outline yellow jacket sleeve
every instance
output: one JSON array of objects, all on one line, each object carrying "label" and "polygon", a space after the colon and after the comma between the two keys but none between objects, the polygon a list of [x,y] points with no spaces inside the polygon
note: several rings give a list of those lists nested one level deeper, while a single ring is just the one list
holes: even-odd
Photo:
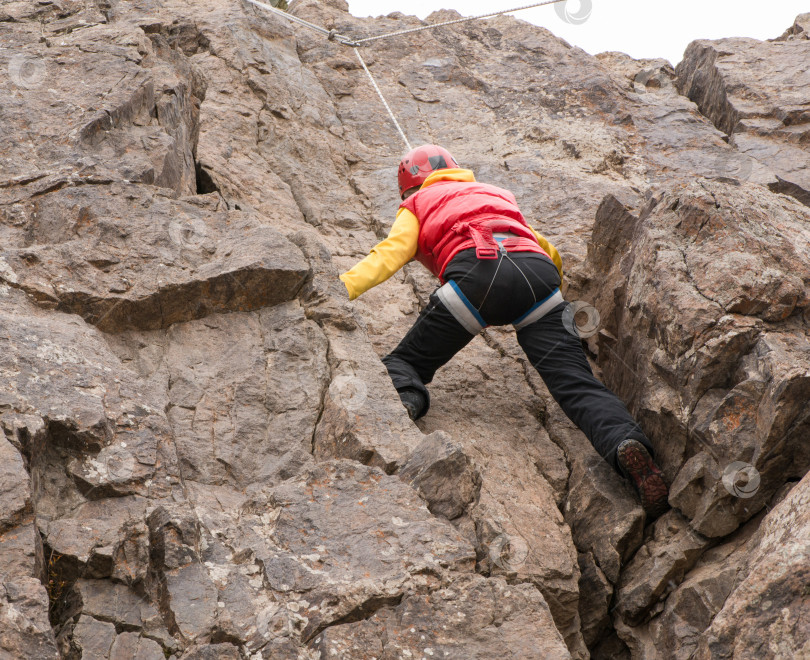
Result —
[{"label": "yellow jacket sleeve", "polygon": [[537,232],[537,231],[530,227],[530,228],[536,237],[540,245],[547,253],[557,267],[561,280],[563,277],[563,272],[561,256],[554,246],[543,236]]},{"label": "yellow jacket sleeve", "polygon": [[387,238],[380,242],[371,250],[370,254],[348,271],[339,276],[346,286],[350,299],[353,300],[369,289],[385,281],[411,260],[416,254],[418,246],[419,222],[415,215],[406,209],[400,208]]}]

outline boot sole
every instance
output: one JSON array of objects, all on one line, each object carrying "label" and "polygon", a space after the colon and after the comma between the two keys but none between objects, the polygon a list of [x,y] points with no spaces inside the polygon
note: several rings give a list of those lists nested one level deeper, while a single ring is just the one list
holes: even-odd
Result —
[{"label": "boot sole", "polygon": [[640,442],[632,440],[623,444],[618,451],[617,458],[638,492],[649,522],[655,519],[668,510],[668,488],[663,478],[663,474],[645,448]]}]

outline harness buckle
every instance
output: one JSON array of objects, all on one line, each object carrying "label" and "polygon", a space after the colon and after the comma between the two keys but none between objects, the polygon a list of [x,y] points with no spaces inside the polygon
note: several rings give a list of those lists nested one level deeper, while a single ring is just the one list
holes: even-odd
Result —
[{"label": "harness buckle", "polygon": [[493,236],[491,229],[470,223],[469,228],[470,235],[474,242],[476,249],[476,257],[479,259],[496,259],[498,255],[498,246]]},{"label": "harness buckle", "polygon": [[479,259],[496,259],[498,255],[498,250],[494,248],[488,247],[476,247],[476,257]]}]

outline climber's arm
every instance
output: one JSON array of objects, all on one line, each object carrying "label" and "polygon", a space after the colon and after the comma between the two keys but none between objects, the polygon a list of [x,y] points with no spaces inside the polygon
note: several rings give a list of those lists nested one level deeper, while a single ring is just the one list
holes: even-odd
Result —
[{"label": "climber's arm", "polygon": [[387,238],[380,242],[371,250],[370,254],[348,271],[339,276],[346,286],[351,300],[353,300],[366,291],[388,279],[416,255],[418,243],[419,223],[415,215],[406,209],[400,208]]},{"label": "climber's arm", "polygon": [[560,277],[562,280],[563,276],[562,260],[560,255],[556,248],[543,236],[531,227],[530,228],[537,239],[541,247],[549,255],[559,271]]}]

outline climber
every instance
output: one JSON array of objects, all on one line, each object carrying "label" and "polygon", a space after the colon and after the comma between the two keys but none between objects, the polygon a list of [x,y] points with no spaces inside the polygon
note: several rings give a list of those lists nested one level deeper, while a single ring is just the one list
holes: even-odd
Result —
[{"label": "climber", "polygon": [[400,344],[382,360],[412,420],[427,413],[430,401],[427,385],[438,370],[488,325],[515,325],[518,342],[567,416],[584,432],[596,450],[636,488],[649,519],[659,516],[667,507],[667,488],[649,442],[622,402],[593,375],[577,333],[563,314],[568,305],[561,294],[562,264],[558,250],[526,223],[512,192],[476,181],[472,170],[461,169],[448,151],[436,145],[424,145],[403,156],[398,171],[399,190],[402,203],[388,237],[373,248],[368,256],[341,276],[351,300],[390,277],[414,257],[442,282]]}]

